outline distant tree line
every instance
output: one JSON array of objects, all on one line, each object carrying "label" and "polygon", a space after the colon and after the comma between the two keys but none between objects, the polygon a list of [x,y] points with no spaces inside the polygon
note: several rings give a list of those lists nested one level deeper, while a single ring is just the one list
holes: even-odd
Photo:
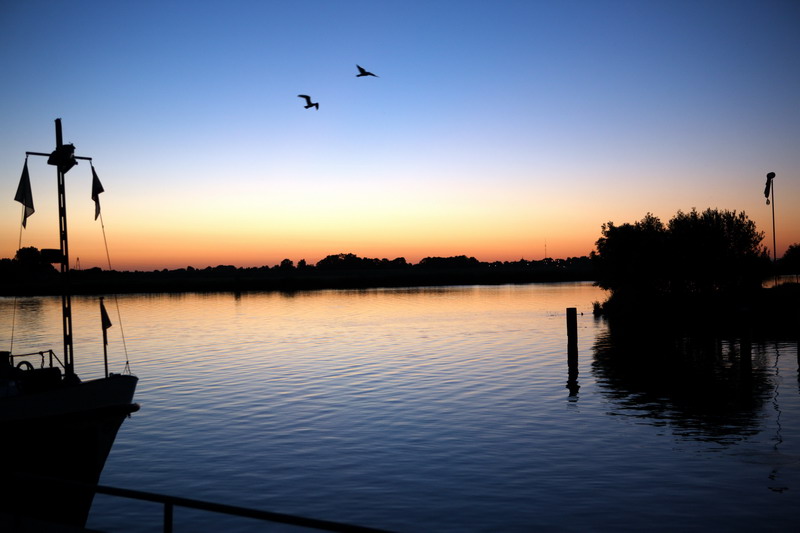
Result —
[{"label": "distant tree line", "polygon": [[[327,256],[312,266],[303,259],[296,264],[288,258],[273,266],[241,267],[225,265],[144,271],[118,271],[95,268],[71,271],[71,284],[75,292],[143,292],[217,290],[283,290],[352,287],[520,283],[543,281],[593,280],[593,262],[588,256],[555,259],[483,262],[464,255],[448,257],[425,257],[417,264],[408,263],[405,258],[385,259],[361,257],[351,253],[340,253]],[[18,293],[45,294],[59,291],[60,272],[47,262],[38,249],[31,247],[20,249],[14,259],[0,259],[0,294]]]},{"label": "distant tree line", "polygon": [[[323,288],[518,283],[553,281],[591,280],[611,293],[610,298],[596,309],[604,311],[623,306],[704,299],[725,295],[749,293],[758,290],[765,278],[776,273],[800,275],[800,244],[792,244],[777,265],[772,265],[762,241],[764,236],[744,213],[713,209],[700,212],[693,210],[687,213],[680,211],[666,223],[648,212],[640,221],[618,225],[611,222],[602,225],[596,248],[589,256],[554,259],[483,262],[469,256],[426,257],[414,265],[402,257],[392,259],[360,257],[351,253],[331,254],[312,265],[302,259],[296,264],[288,258],[273,266],[243,267],[224,265],[143,271],[117,271],[94,268],[71,271],[72,286],[76,292],[145,292],[223,290],[295,290]],[[0,294],[51,294],[60,291],[60,273],[39,249],[29,247],[18,250],[13,259],[0,259]]]},{"label": "distant tree line", "polygon": [[[417,265],[407,262],[405,258],[385,259],[361,257],[351,253],[341,253],[327,256],[314,265],[308,265],[305,259],[300,260],[296,266],[292,260],[284,259],[276,266],[246,267],[238,267],[231,265],[222,265],[197,268],[190,266],[185,268],[154,270],[163,273],[208,273],[215,272],[225,274],[240,272],[310,270],[315,269],[323,271],[344,270],[366,270],[415,268],[420,269],[481,269],[524,268],[542,270],[580,270],[585,273],[592,270],[592,262],[588,256],[559,259],[546,258],[540,261],[530,260],[482,262],[473,257],[468,257],[464,255],[447,257],[424,257]],[[57,274],[58,270],[44,260],[42,253],[35,246],[19,249],[13,259],[0,259],[0,274],[14,276],[22,274],[49,275]],[[100,272],[100,268],[94,267],[84,271]]]}]

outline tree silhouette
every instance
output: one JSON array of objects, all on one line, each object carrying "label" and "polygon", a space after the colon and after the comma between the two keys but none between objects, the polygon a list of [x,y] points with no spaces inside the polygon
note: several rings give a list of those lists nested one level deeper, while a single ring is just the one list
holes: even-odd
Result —
[{"label": "tree silhouette", "polygon": [[[327,256],[316,264],[317,268],[324,270],[334,270],[355,269],[364,268],[366,265],[365,260],[352,253],[338,253],[340,254],[329,255]],[[366,261],[367,265],[370,261]]]},{"label": "tree silhouette", "polygon": [[612,292],[607,304],[636,306],[646,302],[650,304],[669,300],[673,303],[682,298],[709,298],[721,295],[740,294],[758,289],[769,274],[769,259],[765,248],[761,245],[764,235],[745,214],[726,210],[708,209],[700,213],[693,209],[688,214],[680,211],[665,226],[658,218],[649,213],[640,221],[617,226],[612,221],[602,225],[600,237],[591,256],[595,266],[597,285]]},{"label": "tree silhouette", "polygon": [[779,261],[779,266],[781,271],[786,274],[800,274],[800,243],[795,243],[790,245],[787,250]]},{"label": "tree silhouette", "polygon": [[409,266],[404,258],[398,257],[393,260],[372,258],[363,258],[351,253],[339,253],[341,254],[330,255],[319,261],[315,266],[321,270],[366,270],[400,268],[405,268]]},{"label": "tree silhouette", "polygon": [[632,224],[626,223],[618,226],[611,222],[603,224],[601,228],[602,235],[596,242],[596,251],[592,251],[590,255],[595,265],[596,281],[597,285],[604,289],[610,290],[616,294],[650,296],[665,290],[665,248],[667,240],[666,228],[659,218],[648,212],[643,219]]},{"label": "tree silhouette", "polygon": [[42,252],[37,247],[25,247],[19,249],[15,255],[16,269],[20,277],[25,278],[35,278],[57,274],[57,270],[43,258]]},{"label": "tree silhouette", "polygon": [[701,213],[693,209],[690,213],[679,212],[670,220],[668,228],[669,240],[667,250],[669,254],[670,268],[669,272],[670,288],[673,292],[698,293],[708,293],[716,291],[751,290],[760,287],[763,280],[768,274],[767,250],[760,244],[764,237],[763,232],[758,232],[754,223],[742,212],[708,209]]},{"label": "tree silhouette", "polygon": [[464,255],[448,257],[426,257],[419,261],[418,266],[422,268],[476,268],[481,264],[475,257],[468,257]]}]

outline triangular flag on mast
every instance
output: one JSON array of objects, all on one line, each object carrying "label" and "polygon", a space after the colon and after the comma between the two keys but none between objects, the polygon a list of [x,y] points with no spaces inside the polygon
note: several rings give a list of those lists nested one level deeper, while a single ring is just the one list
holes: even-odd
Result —
[{"label": "triangular flag on mast", "polygon": [[29,175],[27,165],[27,156],[26,158],[24,166],[16,194],[14,200],[19,202],[25,207],[22,223],[23,227],[26,227],[27,218],[35,212]]},{"label": "triangular flag on mast", "polygon": [[102,297],[100,301],[101,318],[101,322],[103,330],[104,340],[104,344],[108,345],[107,341],[106,330],[112,326],[112,322],[111,322],[103,302]]},{"label": "triangular flag on mast", "polygon": [[92,167],[92,173],[93,177],[92,188],[92,193],[91,197],[95,203],[95,221],[100,214],[100,209],[99,194],[105,191],[97,175],[93,166]]}]

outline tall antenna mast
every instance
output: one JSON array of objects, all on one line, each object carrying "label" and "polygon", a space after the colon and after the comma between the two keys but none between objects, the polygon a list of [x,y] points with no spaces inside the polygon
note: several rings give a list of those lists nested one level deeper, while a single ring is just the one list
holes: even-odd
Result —
[{"label": "tall antenna mast", "polygon": [[64,176],[77,163],[76,159],[91,160],[91,157],[80,157],[74,155],[75,145],[63,144],[61,118],[55,120],[56,148],[51,154],[36,152],[26,152],[26,155],[32,155],[48,157],[48,164],[57,166],[59,221],[59,234],[60,248],[57,254],[50,257],[52,263],[59,263],[62,276],[62,321],[63,333],[65,378],[75,378],[74,365],[71,298],[69,280],[69,256],[66,203],[65,184]]},{"label": "tall antenna mast", "polygon": [[[65,184],[65,174],[72,166],[69,161],[69,157],[74,157],[74,146],[73,145],[68,156],[62,161],[60,156],[55,162],[57,167],[58,187],[59,219],[59,229],[61,260],[60,268],[62,275],[62,316],[64,339],[65,375],[74,375],[74,365],[71,298],[69,283],[69,257]],[[57,118],[55,122],[56,136],[56,149],[53,155],[64,154],[64,148],[62,134],[61,119]],[[54,158],[51,156],[47,163],[52,163]]]}]

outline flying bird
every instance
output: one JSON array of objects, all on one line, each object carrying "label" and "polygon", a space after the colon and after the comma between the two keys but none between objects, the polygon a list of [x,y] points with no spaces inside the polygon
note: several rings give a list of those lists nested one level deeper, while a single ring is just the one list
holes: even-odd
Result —
[{"label": "flying bird", "polygon": [[306,100],[306,105],[304,106],[307,110],[308,109],[312,107],[316,108],[318,111],[319,107],[319,103],[312,103],[310,96],[301,94],[296,96],[303,98]]},{"label": "flying bird", "polygon": [[358,77],[363,77],[367,76],[380,77],[373,73],[366,70],[360,66],[356,65],[360,73],[355,76]]}]

